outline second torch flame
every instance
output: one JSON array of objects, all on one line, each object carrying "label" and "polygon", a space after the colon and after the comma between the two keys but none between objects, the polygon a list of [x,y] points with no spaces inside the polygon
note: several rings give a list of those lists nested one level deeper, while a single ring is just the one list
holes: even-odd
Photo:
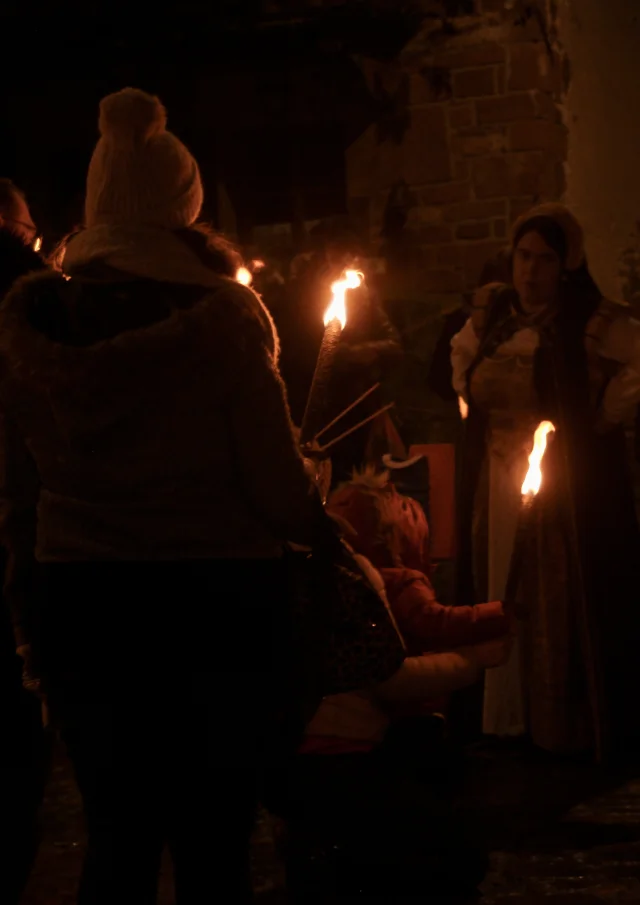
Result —
[{"label": "second torch flame", "polygon": [[363,278],[363,274],[357,271],[351,270],[345,272],[344,278],[333,283],[331,287],[333,295],[331,303],[327,309],[324,316],[324,323],[327,327],[333,320],[337,319],[340,323],[343,330],[347,322],[346,305],[346,292],[351,289],[356,289],[362,284]]},{"label": "second torch flame", "polygon": [[535,430],[533,448],[529,458],[529,468],[522,485],[521,492],[523,496],[536,495],[540,490],[542,479],[541,463],[545,453],[547,445],[547,438],[549,433],[555,432],[555,427],[550,421],[542,421]]},{"label": "second torch flame", "polygon": [[247,268],[243,266],[238,269],[236,273],[236,281],[243,285],[247,286],[251,285],[253,279],[251,271]]}]

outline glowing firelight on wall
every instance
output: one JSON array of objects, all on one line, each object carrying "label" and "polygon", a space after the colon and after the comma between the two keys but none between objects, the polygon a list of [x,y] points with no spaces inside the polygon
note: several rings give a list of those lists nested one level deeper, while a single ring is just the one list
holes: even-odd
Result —
[{"label": "glowing firelight on wall", "polygon": [[529,457],[529,468],[524,481],[522,485],[521,492],[523,496],[534,496],[539,492],[542,481],[542,475],[541,466],[547,445],[547,438],[549,433],[555,432],[555,427],[550,421],[543,421],[539,425],[534,434],[534,442],[532,451]]},{"label": "glowing firelight on wall", "polygon": [[240,267],[236,273],[236,281],[248,287],[252,282],[253,277],[250,271],[245,267]]},{"label": "glowing firelight on wall", "polygon": [[364,278],[362,273],[352,270],[346,270],[344,278],[333,283],[331,287],[333,295],[331,303],[327,309],[324,316],[324,323],[327,327],[332,321],[337,319],[340,323],[343,330],[347,322],[346,305],[346,292],[351,289],[357,289],[362,283]]}]

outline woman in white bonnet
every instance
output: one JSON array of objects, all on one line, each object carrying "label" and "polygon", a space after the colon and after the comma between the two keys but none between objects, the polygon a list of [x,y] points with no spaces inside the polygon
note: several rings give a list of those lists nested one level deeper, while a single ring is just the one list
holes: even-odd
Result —
[{"label": "woman in white bonnet", "polygon": [[636,681],[637,646],[640,641],[636,590],[640,584],[638,531],[626,457],[624,427],[640,401],[640,327],[624,305],[605,300],[587,270],[582,229],[570,210],[551,202],[532,209],[514,225],[511,252],[511,286],[492,284],[478,291],[471,318],[452,341],[453,387],[469,405],[462,473],[461,543],[459,553],[459,599],[503,599],[521,504],[521,488],[536,426],[546,419],[555,425],[543,462],[543,481],[534,509],[517,603],[521,638],[506,666],[486,672],[484,704],[484,733],[503,738],[528,737],[535,746],[553,754],[592,753],[601,758],[623,752],[640,737],[637,714],[625,705],[625,698]]},{"label": "woman in white bonnet", "polygon": [[[27,278],[9,296],[0,315],[0,398],[3,408],[3,534],[19,565],[34,549],[43,575],[44,603],[37,613],[24,614],[50,703],[73,762],[87,817],[88,845],[79,903],[155,903],[161,852],[168,843],[174,858],[177,903],[201,903],[222,893],[226,902],[250,902],[249,841],[256,801],[256,771],[275,710],[282,709],[287,630],[282,546],[285,539],[308,545],[324,527],[324,516],[298,450],[277,365],[277,339],[269,316],[257,296],[232,278],[237,262],[231,249],[196,225],[204,197],[198,166],[184,145],[166,129],[166,113],[158,99],[132,88],[104,98],[100,106],[100,136],[88,172],[84,229],[68,240],[59,272]],[[19,568],[8,590],[14,608],[21,606]]]}]

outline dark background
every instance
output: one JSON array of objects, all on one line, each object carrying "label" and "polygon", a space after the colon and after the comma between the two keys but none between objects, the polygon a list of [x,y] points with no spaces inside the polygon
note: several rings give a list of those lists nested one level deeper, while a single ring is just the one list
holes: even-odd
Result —
[{"label": "dark background", "polygon": [[4,52],[0,109],[0,174],[11,178],[27,192],[36,216],[50,242],[81,222],[85,175],[96,137],[99,98],[129,85],[157,94],[168,108],[169,126],[190,148],[201,165],[207,197],[204,216],[218,223],[218,187],[223,183],[235,210],[240,240],[256,225],[318,219],[346,213],[344,154],[346,147],[373,121],[385,115],[384,105],[371,95],[353,56],[392,58],[414,32],[423,16],[414,2],[251,2],[247,0],[213,0],[209,3],[168,3],[163,10],[138,3],[4,4],[0,22]]}]

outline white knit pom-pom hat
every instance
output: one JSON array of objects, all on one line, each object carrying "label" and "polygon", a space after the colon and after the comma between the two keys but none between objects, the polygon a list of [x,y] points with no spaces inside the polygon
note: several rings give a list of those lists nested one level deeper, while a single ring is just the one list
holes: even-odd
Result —
[{"label": "white knit pom-pom hat", "polygon": [[203,203],[203,188],[197,163],[179,139],[166,129],[167,113],[159,99],[137,89],[126,88],[104,98],[100,105],[99,127],[101,135],[92,157],[88,172],[85,211],[86,226],[109,225],[143,226],[176,229],[190,226],[197,220]]}]

